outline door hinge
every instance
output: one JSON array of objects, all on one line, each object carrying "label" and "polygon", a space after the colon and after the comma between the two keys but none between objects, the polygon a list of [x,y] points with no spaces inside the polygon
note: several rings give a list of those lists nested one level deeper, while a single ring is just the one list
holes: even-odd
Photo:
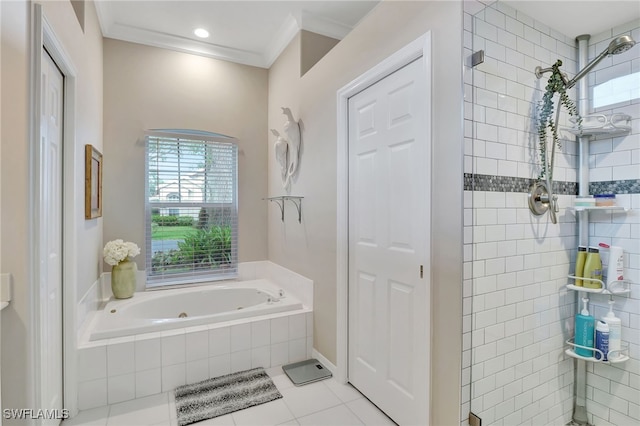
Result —
[{"label": "door hinge", "polygon": [[423,276],[423,265],[420,265],[420,277],[422,280]]}]

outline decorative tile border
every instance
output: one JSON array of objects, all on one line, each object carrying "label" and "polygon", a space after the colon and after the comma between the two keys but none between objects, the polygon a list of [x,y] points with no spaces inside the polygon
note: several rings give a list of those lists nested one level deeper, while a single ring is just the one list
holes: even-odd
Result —
[{"label": "decorative tile border", "polygon": [[636,179],[634,180],[619,180],[613,181],[591,182],[589,185],[589,194],[604,194],[608,193],[619,194],[636,194],[640,193],[640,179]]},{"label": "decorative tile border", "polygon": [[[474,191],[505,192],[522,192],[527,193],[531,184],[536,180],[516,177],[488,175],[464,173],[464,190]],[[589,183],[589,194],[603,194],[607,193],[620,194],[636,194],[640,193],[640,179],[634,180],[625,180],[594,182]],[[574,182],[554,181],[553,186],[554,192],[559,195],[578,195],[578,184]]]},{"label": "decorative tile border", "polygon": [[[531,179],[515,177],[488,175],[464,173],[464,190],[486,191],[495,192],[522,192],[527,193],[532,183],[537,180]],[[553,184],[554,193],[561,195],[573,195],[577,194],[577,184],[574,182],[565,182],[555,181]]]}]

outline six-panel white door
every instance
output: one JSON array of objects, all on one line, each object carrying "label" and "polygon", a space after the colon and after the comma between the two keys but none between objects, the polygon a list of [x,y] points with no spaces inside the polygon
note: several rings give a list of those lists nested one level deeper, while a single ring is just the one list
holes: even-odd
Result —
[{"label": "six-panel white door", "polygon": [[429,343],[430,339],[429,250],[430,143],[427,112],[428,94],[424,60],[420,58],[376,83],[349,99],[349,381],[396,422],[402,425],[416,424],[427,425],[429,416]]},{"label": "six-panel white door", "polygon": [[[40,317],[41,361],[40,394],[43,409],[62,409],[62,388],[63,384],[62,371],[62,188],[63,83],[65,78],[49,55],[43,50],[42,57],[42,92],[40,126],[41,133],[40,150],[42,166],[40,187],[42,191],[41,199],[42,205],[40,220],[42,244],[40,291],[41,308]],[[60,420],[44,420],[43,424],[59,424]]]}]

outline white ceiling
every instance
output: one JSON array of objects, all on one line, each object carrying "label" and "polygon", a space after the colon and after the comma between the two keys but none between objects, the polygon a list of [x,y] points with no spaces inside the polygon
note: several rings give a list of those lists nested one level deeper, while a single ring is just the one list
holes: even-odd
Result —
[{"label": "white ceiling", "polygon": [[[222,1],[152,0],[141,1],[97,0],[96,5],[103,35],[112,38],[198,54],[260,67],[269,68],[299,30],[303,29],[341,40],[379,1],[356,0],[312,1],[255,1],[233,0]],[[586,0],[545,1],[541,0],[503,0],[510,6],[572,38],[582,34],[598,34],[608,29],[640,18],[640,3],[636,0]],[[199,39],[192,32],[197,27],[205,28],[212,34],[207,40]]]},{"label": "white ceiling", "polygon": [[612,28],[632,21],[640,19],[640,2],[636,0],[566,0],[562,1],[526,0],[503,0],[503,2],[551,28],[571,38],[586,34],[595,35]]},{"label": "white ceiling", "polygon": [[[129,1],[97,0],[96,5],[103,36],[112,38],[193,53],[260,67],[268,68],[297,33],[303,29],[341,40],[380,1],[241,1]],[[211,36],[207,39],[199,39],[192,32],[199,27],[207,29]]]}]

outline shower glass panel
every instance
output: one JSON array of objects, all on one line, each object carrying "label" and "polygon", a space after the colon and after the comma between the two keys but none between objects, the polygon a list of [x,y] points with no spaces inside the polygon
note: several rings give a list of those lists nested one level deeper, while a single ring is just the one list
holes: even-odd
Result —
[{"label": "shower glass panel", "polygon": [[[574,214],[567,214],[564,208],[572,205],[576,190],[577,145],[574,136],[561,134],[561,148],[556,148],[553,191],[558,197],[557,225],[552,223],[548,214],[536,217],[529,212],[528,189],[540,174],[540,157],[536,121],[536,108],[545,88],[547,78],[537,79],[534,70],[536,66],[549,67],[559,59],[563,62],[562,69],[571,75],[575,74],[577,53],[574,40],[523,14],[505,3],[497,2],[488,6],[471,2],[467,6],[464,19],[465,41],[468,54],[484,50],[484,61],[474,66],[469,62],[465,79],[465,147],[466,269],[464,314],[468,328],[464,341],[469,353],[463,359],[468,362],[469,392],[469,410],[482,419],[482,425],[559,425],[571,422],[574,399],[574,360],[564,354],[566,340],[571,337],[576,296],[565,288],[577,244],[576,220]],[[559,122],[568,124],[568,117],[563,111]]]},{"label": "shower glass panel", "polygon": [[[464,425],[470,411],[482,419],[482,425],[565,425],[572,421],[575,405],[585,407],[589,424],[640,424],[640,260],[640,73],[640,47],[625,46],[625,50],[596,59],[625,36],[640,41],[640,21],[623,16],[609,29],[588,36],[587,71],[579,73],[576,35],[568,35],[517,10],[518,2],[469,2],[465,3],[464,24],[465,96],[465,204],[463,322],[463,403],[460,416]],[[630,359],[620,363],[596,363],[576,360],[565,353],[573,333],[577,302],[584,293],[568,290],[578,243],[596,246],[600,243],[624,247],[624,278],[629,280],[630,294],[615,297],[614,312],[622,321],[622,342]],[[556,147],[552,189],[558,196],[557,224],[553,224],[548,214],[537,216],[529,211],[528,188],[540,175],[541,159],[537,128],[538,105],[550,74],[536,78],[535,67],[548,68],[559,60],[570,84],[577,75],[586,81],[583,115],[600,114],[585,118],[590,129],[600,120],[617,132],[591,134],[581,143],[568,129],[574,126],[564,108],[558,120],[560,145]],[[581,182],[591,195],[615,193],[617,205],[631,210],[597,210],[579,214],[572,208]],[[609,296],[589,293],[590,314],[599,319],[607,313]],[[578,104],[577,88],[569,84],[568,96]],[[580,144],[586,144],[587,161],[579,163]],[[603,263],[608,264],[607,252],[603,251]]]}]

